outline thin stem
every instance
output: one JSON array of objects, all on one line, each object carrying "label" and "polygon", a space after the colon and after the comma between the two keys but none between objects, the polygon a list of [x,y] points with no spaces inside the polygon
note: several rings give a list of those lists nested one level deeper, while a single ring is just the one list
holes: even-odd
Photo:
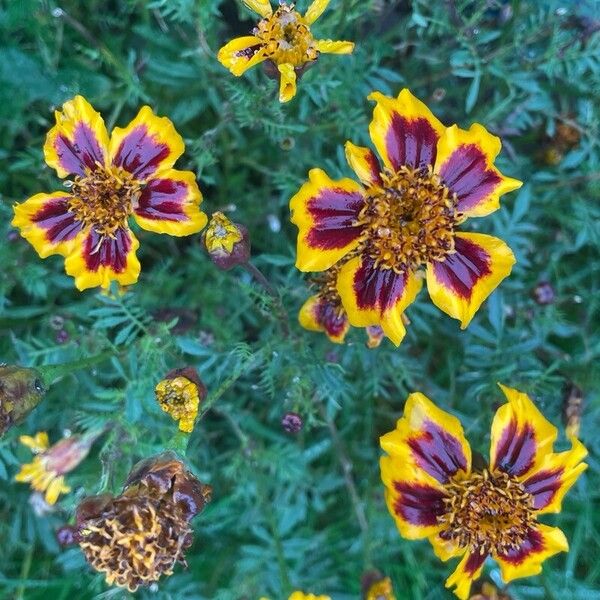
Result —
[{"label": "thin stem", "polygon": [[76,370],[82,369],[99,364],[111,357],[116,355],[115,351],[109,350],[93,356],[80,359],[75,361],[53,365],[43,365],[35,368],[41,373],[44,380],[45,385],[49,386],[61,378],[71,373]]}]

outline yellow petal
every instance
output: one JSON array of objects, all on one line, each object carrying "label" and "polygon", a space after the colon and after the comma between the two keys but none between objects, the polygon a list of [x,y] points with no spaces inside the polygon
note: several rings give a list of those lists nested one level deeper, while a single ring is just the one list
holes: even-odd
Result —
[{"label": "yellow petal", "polygon": [[353,42],[345,41],[317,40],[315,43],[316,48],[320,53],[333,54],[348,54],[352,53],[355,45]]},{"label": "yellow petal", "polygon": [[321,15],[326,9],[330,2],[330,0],[314,0],[304,15],[304,19],[309,25],[315,22]]},{"label": "yellow petal", "polygon": [[290,101],[296,95],[296,73],[293,65],[288,63],[278,64],[278,69],[280,73],[280,79],[279,100],[283,103]]}]

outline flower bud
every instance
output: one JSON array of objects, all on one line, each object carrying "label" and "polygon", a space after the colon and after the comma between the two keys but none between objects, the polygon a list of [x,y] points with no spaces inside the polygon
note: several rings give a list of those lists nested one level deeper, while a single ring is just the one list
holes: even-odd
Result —
[{"label": "flower bud", "polygon": [[191,434],[198,412],[200,403],[206,396],[206,389],[195,370],[191,366],[170,371],[163,380],[156,385],[155,392],[157,400],[162,410],[169,414],[173,419],[179,421],[179,430]]},{"label": "flower bud", "polygon": [[301,416],[297,413],[293,412],[286,412],[282,418],[281,423],[283,429],[288,433],[298,433],[302,429],[303,425],[303,420]]},{"label": "flower bud", "polygon": [[211,499],[211,487],[203,484],[170,452],[139,462],[130,473],[121,495],[114,497],[108,494],[87,498],[78,507],[76,513],[77,541],[90,565],[96,570],[104,574],[107,583],[127,588],[130,592],[159,580],[162,575],[171,575],[176,562],[185,563],[185,550],[192,544],[192,531],[189,522]]},{"label": "flower bud", "polygon": [[58,529],[55,533],[56,539],[60,546],[65,547],[76,544],[77,542],[76,534],[77,532],[77,528],[73,526],[69,525],[64,525]]},{"label": "flower bud", "polygon": [[536,303],[542,306],[552,304],[555,300],[555,293],[554,289],[550,283],[546,281],[540,281],[533,290],[532,295]]},{"label": "flower bud", "polygon": [[481,583],[476,583],[474,587],[476,592],[470,596],[470,600],[511,600],[511,596],[499,590],[495,585],[490,582],[485,582]]},{"label": "flower bud", "polygon": [[232,222],[221,212],[214,212],[210,221],[203,235],[203,242],[211,260],[219,269],[228,270],[238,265],[247,263],[250,257],[250,242],[247,229],[242,225],[236,224]]},{"label": "flower bud", "polygon": [[566,428],[567,437],[578,437],[581,425],[581,420],[584,408],[584,399],[582,390],[573,383],[568,383],[565,387],[564,393],[563,412],[563,418]]},{"label": "flower bud", "polygon": [[391,581],[389,577],[384,577],[377,569],[365,572],[361,580],[362,598],[365,600],[396,600],[393,590]]},{"label": "flower bud", "polygon": [[37,369],[8,365],[0,365],[0,438],[13,425],[18,423],[26,417],[28,413],[40,403],[46,392],[41,374]]}]

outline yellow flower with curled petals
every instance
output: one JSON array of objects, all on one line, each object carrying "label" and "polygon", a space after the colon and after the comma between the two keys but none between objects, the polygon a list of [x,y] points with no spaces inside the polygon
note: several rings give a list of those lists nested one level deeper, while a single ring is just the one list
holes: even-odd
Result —
[{"label": "yellow flower with curled petals", "polygon": [[211,253],[223,251],[229,254],[233,252],[234,246],[243,239],[242,231],[221,212],[216,212],[212,214],[210,222],[205,232],[204,238],[207,251]]},{"label": "yellow flower with curled petals", "polygon": [[559,453],[552,451],[558,431],[542,414],[527,395],[511,388],[500,386],[508,401],[496,411],[491,430],[490,465],[480,469],[474,468],[471,450],[458,419],[440,409],[421,393],[413,393],[407,399],[403,416],[397,423],[395,430],[381,437],[381,447],[388,454],[380,459],[382,481],[386,489],[386,503],[401,535],[408,539],[427,538],[440,559],[462,558],[446,584],[462,600],[469,598],[471,583],[478,578],[488,557],[493,557],[499,565],[504,582],[541,573],[543,561],[559,552],[568,551],[568,543],[561,529],[540,523],[538,517],[543,514],[560,512],[563,497],[587,467],[582,461],[588,452],[576,438],[571,438],[571,450]]},{"label": "yellow flower with curled petals", "polygon": [[197,385],[185,377],[180,376],[170,379],[163,380],[157,384],[155,391],[157,400],[162,410],[169,414],[173,419],[179,421],[179,430],[190,434],[193,431],[194,425],[198,412],[200,401]]},{"label": "yellow flower with curled petals", "polygon": [[373,583],[369,588],[365,597],[365,600],[396,600],[393,590],[391,579],[388,576]]},{"label": "yellow flower with curled petals", "polygon": [[333,181],[322,169],[311,169],[307,181],[290,201],[291,220],[298,228],[296,267],[302,271],[323,272],[335,266],[339,269],[337,289],[350,324],[356,327],[380,326],[394,344],[399,345],[406,333],[402,315],[416,297],[425,278],[432,301],[465,328],[486,298],[511,271],[515,258],[509,247],[501,240],[490,235],[462,232],[457,229],[467,218],[485,216],[498,209],[500,195],[521,187],[521,182],[501,174],[493,163],[501,148],[500,140],[476,123],[468,130],[445,126],[407,88],[394,99],[375,91],[368,97],[376,103],[369,132],[382,163],[371,149],[346,142],[346,157],[361,183],[348,178]]},{"label": "yellow flower with curled petals", "polygon": [[149,106],[144,106],[126,128],[115,128],[110,137],[100,114],[81,96],[76,96],[55,113],[56,125],[49,131],[44,148],[46,162],[62,178],[69,177],[65,191],[37,194],[14,207],[15,216],[12,223],[31,244],[42,259],[54,254],[65,256],[65,272],[75,278],[75,286],[80,290],[100,286],[107,290],[112,280],[126,286],[135,283],[139,277],[140,265],[135,253],[140,244],[128,224],[131,216],[143,230],[183,237],[201,230],[208,219],[199,208],[202,198],[194,173],[173,169],[174,164],[184,151],[184,142],[168,118],[156,116]]},{"label": "yellow flower with curled petals", "polygon": [[354,43],[345,41],[315,40],[310,28],[328,6],[330,0],[314,0],[303,16],[295,10],[293,3],[282,2],[274,12],[269,0],[244,0],[244,4],[262,17],[253,31],[253,35],[235,38],[220,49],[217,59],[236,76],[241,76],[245,71],[254,66],[266,61],[267,70],[280,80],[279,98],[281,102],[288,102],[296,95],[296,81],[306,68],[315,62],[321,53],[348,54],[353,51]]},{"label": "yellow flower with curled petals", "polygon": [[47,432],[40,432],[33,436],[20,436],[20,442],[31,450],[35,455],[32,462],[22,465],[21,469],[15,477],[16,482],[30,483],[32,489],[39,492],[45,492],[45,500],[50,505],[54,505],[61,494],[67,493],[72,489],[66,484],[64,475],[74,469],[87,455],[92,443],[96,436],[72,436],[61,440],[50,447]]}]

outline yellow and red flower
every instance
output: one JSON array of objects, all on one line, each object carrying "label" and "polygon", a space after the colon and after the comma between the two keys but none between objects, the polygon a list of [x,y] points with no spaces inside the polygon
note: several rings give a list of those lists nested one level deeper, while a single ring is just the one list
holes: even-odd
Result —
[{"label": "yellow and red flower", "polygon": [[262,17],[250,36],[245,36],[234,39],[221,48],[218,54],[218,60],[236,76],[240,76],[248,69],[266,61],[267,72],[280,80],[279,100],[286,103],[295,96],[297,79],[301,76],[305,69],[314,63],[321,53],[348,54],[353,51],[354,43],[346,41],[317,40],[312,36],[311,25],[321,16],[331,0],[314,0],[303,16],[295,10],[293,3],[282,2],[274,12],[269,0],[243,0],[247,6]]},{"label": "yellow and red flower", "polygon": [[[300,309],[298,317],[300,323],[306,330],[325,333],[331,342],[340,344],[344,343],[347,334],[350,328],[349,320],[336,287],[338,270],[335,266],[314,278],[313,284],[316,289],[314,294],[307,299]],[[378,347],[385,336],[381,327],[374,325],[365,328],[367,339],[366,346],[371,349]],[[403,319],[406,324],[409,320],[403,315]]]},{"label": "yellow and red flower", "polygon": [[476,123],[467,132],[455,126],[445,127],[424,104],[405,89],[394,99],[375,92],[368,97],[376,102],[369,133],[384,165],[371,149],[346,142],[346,158],[362,183],[347,178],[333,181],[322,169],[311,169],[308,180],[291,200],[292,222],[299,228],[296,266],[302,271],[323,271],[338,265],[337,289],[350,324],[359,327],[378,325],[397,346],[406,334],[401,315],[414,300],[422,285],[421,268],[425,269],[429,293],[434,304],[466,327],[484,300],[510,272],[515,261],[512,251],[502,240],[488,235],[456,231],[467,218],[485,216],[498,209],[500,196],[521,186],[521,182],[502,175],[493,163],[501,148],[500,140]]},{"label": "yellow and red flower", "polygon": [[66,484],[64,475],[76,468],[87,455],[96,436],[73,436],[62,439],[51,447],[49,445],[49,440],[46,432],[39,432],[34,436],[20,436],[20,442],[29,448],[36,455],[31,463],[22,465],[20,472],[15,476],[15,481],[19,482],[30,483],[33,490],[40,492],[45,492],[45,501],[50,505],[54,505],[61,494],[67,493],[72,489]]},{"label": "yellow and red flower", "polygon": [[176,170],[172,167],[184,150],[184,142],[169,119],[157,116],[145,105],[126,128],[115,128],[110,138],[100,114],[81,96],[76,96],[55,113],[56,125],[49,131],[44,148],[46,162],[61,178],[70,177],[66,191],[37,194],[14,208],[15,216],[12,223],[31,244],[42,258],[55,254],[65,256],[65,272],[75,278],[75,285],[80,290],[100,286],[108,288],[112,280],[126,286],[135,283],[140,273],[140,264],[135,254],[140,244],[127,223],[131,215],[142,229],[177,236],[189,235],[203,229],[208,217],[198,208],[202,198],[193,172]]},{"label": "yellow and red flower", "polygon": [[517,578],[540,574],[544,560],[559,552],[568,550],[568,541],[560,529],[539,523],[538,517],[546,513],[560,512],[563,497],[587,466],[582,461],[587,454],[585,447],[573,436],[571,450],[559,453],[552,452],[558,429],[547,421],[527,395],[516,390],[501,386],[508,401],[496,411],[491,430],[490,464],[479,471],[473,467],[471,450],[458,419],[440,409],[421,393],[412,393],[407,400],[403,416],[397,423],[395,430],[381,437],[381,446],[388,455],[381,458],[381,476],[386,489],[386,504],[402,536],[408,539],[428,538],[436,555],[443,561],[456,557],[462,557],[456,569],[445,583],[460,599],[468,598],[472,582],[480,576],[485,561],[490,555],[498,562],[505,584]]}]

